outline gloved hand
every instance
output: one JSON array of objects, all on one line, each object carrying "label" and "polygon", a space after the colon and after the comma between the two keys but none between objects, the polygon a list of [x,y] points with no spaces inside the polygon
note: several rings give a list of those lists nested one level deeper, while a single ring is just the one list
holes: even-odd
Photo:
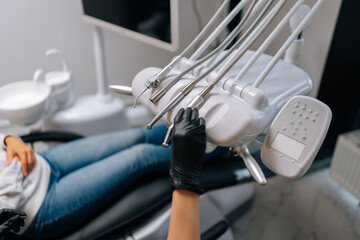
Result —
[{"label": "gloved hand", "polygon": [[11,209],[1,209],[0,212],[0,236],[9,231],[12,230],[15,232],[19,232],[21,227],[25,225],[25,223],[24,219],[26,218],[26,214],[24,212]]},{"label": "gloved hand", "polygon": [[186,110],[180,109],[174,120],[174,126],[172,136],[171,159],[170,173],[172,189],[184,189],[192,191],[201,195],[204,191],[201,187],[200,178],[204,157],[206,144],[205,121],[203,118],[199,118],[199,114],[197,109],[186,108]]}]

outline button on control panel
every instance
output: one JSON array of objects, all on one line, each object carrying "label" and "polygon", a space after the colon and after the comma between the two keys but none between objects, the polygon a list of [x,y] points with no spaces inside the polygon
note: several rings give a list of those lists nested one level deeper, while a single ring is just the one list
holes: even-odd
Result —
[{"label": "button on control panel", "polygon": [[309,102],[302,100],[303,101],[297,100],[299,101],[294,104],[294,108],[290,112],[294,115],[289,120],[290,125],[283,125],[281,129],[284,131],[281,131],[287,135],[298,136],[294,139],[299,140],[306,140],[308,135],[315,134],[316,130],[316,121],[319,117],[322,120],[319,109],[316,113],[308,106]]}]

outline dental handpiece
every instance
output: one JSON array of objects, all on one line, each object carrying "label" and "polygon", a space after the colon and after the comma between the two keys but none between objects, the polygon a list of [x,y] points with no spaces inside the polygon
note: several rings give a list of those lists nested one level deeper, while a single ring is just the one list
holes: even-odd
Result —
[{"label": "dental handpiece", "polygon": [[147,126],[147,129],[150,130],[155,123],[159,120],[160,120],[162,116],[163,116],[180,102],[191,90],[196,84],[196,81],[193,80],[187,85],[166,105],[152,120]]},{"label": "dental handpiece", "polygon": [[136,107],[138,99],[149,89],[158,87],[160,83],[163,78],[177,63],[195,47],[202,39],[212,28],[214,24],[216,24],[217,20],[221,17],[222,13],[226,10],[229,2],[229,0],[224,0],[222,4],[207,24],[191,43],[186,47],[186,49],[177,56],[166,66],[155,76],[149,79],[147,85],[135,99],[134,102],[134,108]]},{"label": "dental handpiece", "polygon": [[[240,58],[265,29],[267,25],[271,22],[283,6],[285,1],[278,3],[278,8],[272,13],[270,17],[262,27],[257,33],[253,39],[246,44],[248,45],[241,50],[237,55],[233,61],[227,66],[220,73],[213,83],[208,84],[191,102],[187,107],[193,108],[197,107],[198,108],[202,103],[215,86],[222,78],[226,73]],[[266,185],[266,179],[261,169],[254,159],[251,156],[246,148],[239,152],[242,158],[243,158],[246,165],[252,175],[257,182],[261,185]],[[164,147],[168,147],[170,138],[173,128],[174,124],[171,124],[169,127],[164,140],[162,144]],[[174,102],[171,106],[171,108],[174,107]],[[270,3],[267,7],[268,7],[272,4]],[[267,11],[267,9],[263,12]]]},{"label": "dental handpiece", "polygon": [[[169,145],[170,138],[173,130],[174,124],[172,123],[168,128],[166,135],[162,144],[162,146],[166,147],[166,149]],[[199,95],[193,99],[192,102],[185,108],[198,108],[201,104],[203,102],[203,98]]]},{"label": "dental handpiece", "polygon": [[145,93],[145,91],[151,88],[155,88],[158,87],[163,77],[180,61],[182,57],[183,56],[179,55],[173,59],[167,66],[162,69],[159,73],[152,77],[148,80],[148,84],[146,86],[139,95],[138,94],[134,101],[134,108],[136,107],[138,99],[142,96],[141,95]]},{"label": "dental handpiece", "polygon": [[[197,78],[193,80],[187,85],[158,113],[147,126],[147,129],[151,129],[153,125],[165,115],[169,111],[176,106],[193,88],[198,82],[209,74],[222,62],[236,49],[237,49],[242,42],[255,27],[260,20],[265,14],[270,7],[273,1],[273,0],[268,2],[268,3],[255,21],[249,28],[245,33],[226,53],[220,60],[211,67],[204,73]],[[240,53],[238,53],[236,57],[236,61],[232,61],[227,67],[224,71],[222,71],[216,79],[214,84],[210,83],[208,87],[205,88],[209,90],[207,90],[202,92],[207,94],[213,88],[229,70],[240,58],[250,47],[256,40],[266,27],[271,21],[276,14],[274,13],[271,18],[267,22],[256,35],[245,47],[241,49]]]},{"label": "dental handpiece", "polygon": [[222,50],[238,35],[245,25],[249,19],[251,14],[249,13],[252,13],[256,3],[256,1],[254,0],[251,4],[248,10],[244,16],[242,20],[236,27],[226,38],[216,49],[211,52],[201,59],[196,62],[191,66],[182,72],[166,86],[155,93],[150,99],[153,103],[155,103],[162,98],[163,95],[171,88],[184,76],[188,73],[208,60],[213,57]]},{"label": "dental handpiece", "polygon": [[165,114],[176,106],[177,106],[179,102],[181,102],[190,91],[195,87],[197,83],[211,72],[216,67],[212,68],[211,68],[206,72],[197,78],[193,80],[182,89],[166,106],[155,116],[147,126],[147,130],[148,128],[150,130],[155,123],[161,119]]},{"label": "dental handpiece", "polygon": [[[236,49],[237,49],[242,42],[255,27],[260,20],[265,14],[270,7],[273,1],[273,0],[268,2],[268,3],[260,14],[254,22],[245,33],[224,55],[221,59],[212,66],[204,73],[197,78],[193,80],[187,85],[159,112],[151,121],[147,126],[147,129],[151,129],[153,125],[163,117],[167,112],[176,107],[179,102],[192,90],[199,81],[208,75]],[[243,55],[262,32],[262,30],[256,34],[256,36],[242,49],[241,53],[236,56],[238,58]],[[217,78],[215,84],[211,84],[205,89],[212,89],[216,84],[228,71],[231,67],[220,73],[221,76]],[[237,63],[232,61],[231,65]],[[262,29],[263,30],[267,26],[263,26]],[[210,91],[206,91],[203,93],[207,93]],[[271,21],[266,22],[269,24]],[[239,59],[235,60],[238,61]]]}]

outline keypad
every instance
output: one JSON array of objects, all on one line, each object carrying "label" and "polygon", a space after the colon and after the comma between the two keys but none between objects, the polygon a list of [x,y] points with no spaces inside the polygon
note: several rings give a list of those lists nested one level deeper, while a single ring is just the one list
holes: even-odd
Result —
[{"label": "keypad", "polygon": [[291,110],[292,115],[288,121],[289,124],[281,127],[282,132],[291,137],[302,142],[306,142],[308,138],[310,133],[316,133],[316,127],[315,125],[320,115],[319,111],[314,111],[312,106],[300,101],[294,104]]},{"label": "keypad", "polygon": [[325,134],[329,125],[331,116],[331,112],[327,106],[315,99],[299,96],[293,98],[282,108],[280,113],[276,116],[264,142],[261,153],[261,157],[265,165],[269,167],[273,171],[283,176],[295,179],[302,176],[310,166],[322,142],[321,141]]}]

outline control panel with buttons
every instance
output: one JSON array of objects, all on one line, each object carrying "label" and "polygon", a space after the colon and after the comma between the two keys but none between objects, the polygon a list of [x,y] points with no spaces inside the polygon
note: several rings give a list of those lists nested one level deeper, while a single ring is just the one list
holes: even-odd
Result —
[{"label": "control panel with buttons", "polygon": [[285,177],[295,179],[301,177],[310,167],[325,137],[329,127],[332,115],[329,107],[320,101],[314,98],[306,96],[295,96],[288,100],[287,102],[279,112],[275,118],[265,139],[261,149],[261,159],[266,166],[274,172]]}]

